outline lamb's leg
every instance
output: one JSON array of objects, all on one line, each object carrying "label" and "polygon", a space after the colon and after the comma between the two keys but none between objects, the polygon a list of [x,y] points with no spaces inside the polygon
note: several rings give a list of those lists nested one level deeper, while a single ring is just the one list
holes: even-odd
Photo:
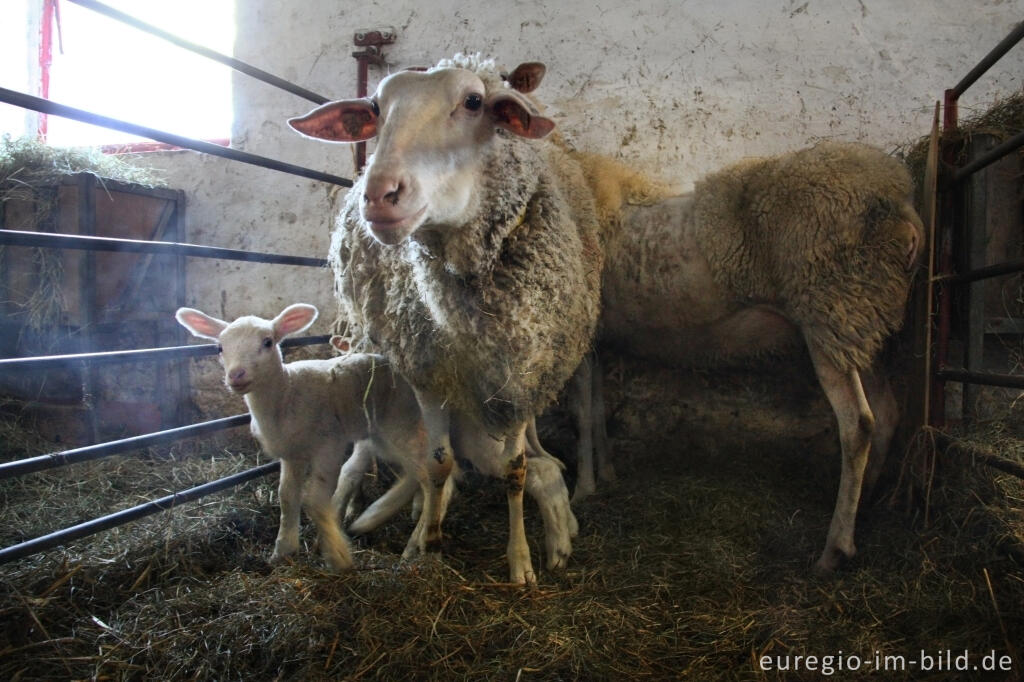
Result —
[{"label": "lamb's leg", "polygon": [[270,558],[271,563],[278,562],[297,551],[299,544],[299,518],[301,506],[301,492],[305,470],[305,462],[293,462],[282,458],[279,485],[280,522],[274,550]]},{"label": "lamb's leg", "polygon": [[317,527],[323,557],[331,568],[337,570],[347,570],[354,566],[348,541],[341,532],[338,515],[332,499],[335,488],[335,482],[339,480],[340,458],[336,455],[333,444],[329,444],[324,448],[313,455],[311,463],[310,484],[307,493],[307,511]]},{"label": "lamb's leg", "polygon": [[509,513],[509,537],[507,549],[507,555],[510,571],[510,581],[519,584],[536,584],[536,576],[533,570],[529,547],[526,538],[523,507],[523,496],[527,475],[527,460],[525,448],[525,423],[517,428],[516,432],[506,437],[503,455],[505,459],[505,475]]},{"label": "lamb's leg", "polygon": [[868,500],[881,473],[895,432],[900,418],[898,405],[887,376],[886,377],[877,366],[861,373],[862,383],[867,400],[875,419],[875,428],[872,434],[871,448],[865,473],[861,499]]},{"label": "lamb's leg", "polygon": [[454,453],[450,439],[450,415],[441,402],[432,395],[422,391],[416,391],[416,397],[420,407],[427,433],[428,442],[427,453],[417,474],[423,496],[423,508],[416,526],[403,554],[406,559],[439,546],[441,539],[441,495],[454,463]]},{"label": "lamb's leg", "polygon": [[347,520],[350,514],[350,505],[353,497],[358,490],[373,460],[373,448],[365,440],[356,443],[352,454],[341,468],[332,502],[336,513],[339,517],[343,515]]},{"label": "lamb's leg", "polygon": [[592,396],[591,404],[593,427],[593,438],[597,464],[597,471],[599,479],[605,482],[612,482],[616,480],[616,475],[611,459],[611,451],[607,434],[605,402],[603,396],[603,374],[598,357],[595,352],[592,356],[591,378]]},{"label": "lamb's leg", "polygon": [[812,345],[810,351],[818,379],[837,417],[842,456],[842,466],[837,501],[828,534],[825,549],[815,565],[817,571],[827,573],[835,569],[844,557],[849,558],[855,554],[854,533],[857,510],[874,427],[874,419],[857,370],[842,372],[837,367]]},{"label": "lamb's leg", "polygon": [[578,433],[577,450],[577,480],[572,502],[578,503],[596,491],[593,462],[593,420],[591,394],[592,371],[589,357],[585,357],[570,380],[568,407],[576,423]]},{"label": "lamb's leg", "polygon": [[545,545],[547,556],[547,569],[564,568],[572,551],[571,538],[578,534],[578,523],[571,509],[568,492],[557,461],[552,458],[538,457],[530,457],[526,476],[526,492],[537,502],[545,527]]},{"label": "lamb's leg", "polygon": [[349,527],[352,533],[362,534],[370,532],[378,527],[384,522],[393,516],[412,499],[414,495],[421,487],[415,475],[403,474],[399,480],[394,483],[392,487],[371,504]]}]

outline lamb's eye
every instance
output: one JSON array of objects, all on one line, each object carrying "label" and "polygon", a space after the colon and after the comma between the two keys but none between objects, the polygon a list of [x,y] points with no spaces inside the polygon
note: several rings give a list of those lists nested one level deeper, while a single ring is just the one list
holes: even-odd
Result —
[{"label": "lamb's eye", "polygon": [[268,337],[265,337],[262,342],[262,346],[265,348],[271,348],[274,344],[272,338]]},{"label": "lamb's eye", "polygon": [[482,107],[483,99],[481,95],[474,93],[467,96],[464,101],[464,105],[467,110],[476,111]]},{"label": "lamb's eye", "polygon": [[223,353],[223,349],[222,345],[218,344],[217,347],[217,352],[218,354],[222,354]]},{"label": "lamb's eye", "polygon": [[375,98],[370,101],[373,115],[379,117],[380,111],[379,105]]}]

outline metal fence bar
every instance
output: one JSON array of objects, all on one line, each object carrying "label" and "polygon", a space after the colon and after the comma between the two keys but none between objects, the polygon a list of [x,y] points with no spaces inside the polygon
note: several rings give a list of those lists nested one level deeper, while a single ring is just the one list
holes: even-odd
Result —
[{"label": "metal fence bar", "polygon": [[160,38],[175,45],[227,66],[254,78],[318,104],[326,103],[329,99],[241,61],[192,42],[186,40],[94,0],[67,0],[75,4],[91,10]]},{"label": "metal fence bar", "polygon": [[971,175],[983,169],[1001,159],[1024,145],[1024,130],[1007,140],[1003,143],[966,165],[956,170],[951,178],[954,183],[962,181]]},{"label": "metal fence bar", "polygon": [[[153,361],[162,361],[217,355],[217,344],[198,344],[193,345],[146,349],[112,351],[48,356],[21,357],[0,359],[0,371],[15,370],[26,370],[33,371],[59,369],[85,362],[95,364],[112,364],[126,362]],[[330,335],[319,335],[286,339],[279,344],[284,349],[329,343]]]},{"label": "metal fence bar", "polygon": [[0,244],[15,246],[71,249],[79,250],[142,253],[162,255],[179,255],[227,260],[316,267],[327,267],[327,259],[299,256],[264,253],[183,243],[141,240],[13,230],[0,230]]},{"label": "metal fence bar", "polygon": [[0,87],[0,101],[36,111],[65,117],[91,124],[114,129],[173,145],[240,162],[346,187],[351,187],[353,183],[349,179],[273,159],[143,126],[101,115],[16,91]]},{"label": "metal fence bar", "polygon": [[987,385],[1000,387],[1024,389],[1024,376],[1009,375],[994,373],[971,371],[954,368],[941,368],[936,373],[940,378],[952,381]]},{"label": "metal fence bar", "polygon": [[250,423],[252,417],[248,413],[128,438],[0,464],[0,480],[70,464],[85,462],[125,452],[205,434]]},{"label": "metal fence bar", "polygon": [[1011,274],[1024,271],[1024,260],[1016,260],[1003,263],[983,267],[961,274],[950,274],[937,276],[934,281],[938,283],[959,284]]},{"label": "metal fence bar", "polygon": [[1024,37],[1024,22],[1019,22],[1011,32],[994,48],[955,86],[949,92],[955,99],[962,94],[972,85],[993,65]]},{"label": "metal fence bar", "polygon": [[167,510],[182,504],[244,483],[250,480],[276,472],[281,467],[278,460],[245,471],[160,498],[137,506],[101,517],[15,545],[0,550],[0,564],[16,560],[138,519],[150,515]]}]

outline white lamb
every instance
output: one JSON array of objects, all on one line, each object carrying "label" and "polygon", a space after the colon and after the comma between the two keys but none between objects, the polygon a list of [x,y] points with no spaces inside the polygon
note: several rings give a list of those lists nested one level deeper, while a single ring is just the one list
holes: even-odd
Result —
[{"label": "white lamb", "polygon": [[[347,504],[352,478],[339,477],[345,452],[352,443],[363,462],[372,452],[398,465],[424,492],[424,507],[439,503],[440,487],[426,475],[426,434],[414,393],[381,356],[353,353],[326,360],[304,360],[284,364],[279,345],[284,338],[309,328],[318,314],[314,305],[293,304],[272,320],[251,316],[240,317],[230,324],[194,309],[180,308],[175,318],[195,336],[218,342],[225,371],[225,383],[230,390],[243,396],[252,416],[251,429],[267,453],[281,460],[280,497],[280,526],[271,560],[276,562],[298,550],[299,512],[303,485],[310,480],[304,507],[317,526],[324,558],[333,569],[350,569],[353,564],[350,547],[339,525],[339,506]],[[426,529],[422,527],[431,514],[423,514],[405,552],[425,551]]]}]

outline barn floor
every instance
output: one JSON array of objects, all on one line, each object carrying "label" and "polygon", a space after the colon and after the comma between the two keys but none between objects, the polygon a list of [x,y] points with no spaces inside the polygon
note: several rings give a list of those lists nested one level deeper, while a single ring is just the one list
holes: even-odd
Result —
[{"label": "barn floor", "polygon": [[[358,570],[348,575],[329,575],[311,549],[314,533],[304,522],[305,549],[290,566],[266,565],[276,529],[276,479],[258,482],[0,569],[0,678],[9,680],[96,679],[672,679],[818,679],[830,670],[842,679],[1019,679],[1024,660],[1024,484],[1017,478],[952,461],[920,474],[929,457],[896,458],[858,529],[859,555],[832,578],[816,578],[808,571],[824,541],[839,471],[826,418],[787,440],[756,438],[741,449],[693,428],[666,429],[639,440],[623,432],[634,420],[620,401],[640,385],[626,381],[610,387],[619,481],[577,507],[581,530],[568,571],[541,571],[534,590],[505,585],[506,508],[501,487],[484,481],[463,490],[449,514],[442,556],[402,565],[397,559],[412,524],[405,517],[359,543]],[[3,545],[253,465],[257,454],[185,443],[165,453],[86,464],[0,484],[0,541]],[[1002,455],[1024,460],[1024,406],[1014,404],[1012,417],[996,429]],[[541,525],[528,502],[528,530],[536,565],[542,561]],[[985,673],[981,666],[1012,656],[1012,671]],[[969,672],[950,671],[967,651]]]}]

